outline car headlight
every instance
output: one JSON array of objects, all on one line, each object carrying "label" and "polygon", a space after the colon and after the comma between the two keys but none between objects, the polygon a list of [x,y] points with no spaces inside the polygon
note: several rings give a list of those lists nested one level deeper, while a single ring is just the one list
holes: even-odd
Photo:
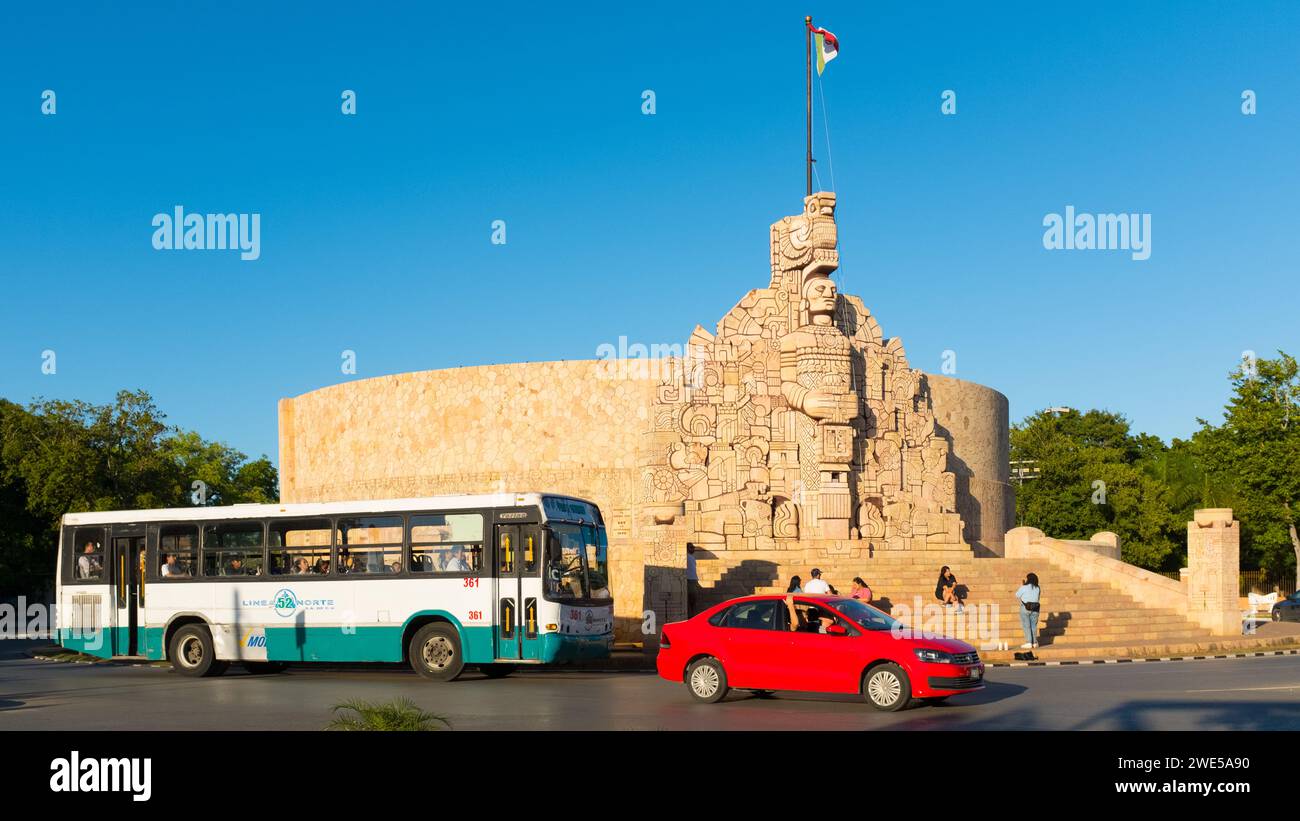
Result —
[{"label": "car headlight", "polygon": [[913,650],[918,659],[924,662],[931,663],[953,663],[954,659],[952,655],[946,652],[938,650],[926,648],[918,648]]}]

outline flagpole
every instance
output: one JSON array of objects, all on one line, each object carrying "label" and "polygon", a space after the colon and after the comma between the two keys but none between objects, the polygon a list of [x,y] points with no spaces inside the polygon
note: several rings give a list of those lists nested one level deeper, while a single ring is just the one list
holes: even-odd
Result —
[{"label": "flagpole", "polygon": [[806,166],[806,193],[809,197],[813,193],[812,184],[812,165],[814,161],[812,150],[812,96],[811,91],[812,85],[811,56],[812,34],[811,16],[806,16],[805,20],[806,26],[806,123],[807,143]]}]

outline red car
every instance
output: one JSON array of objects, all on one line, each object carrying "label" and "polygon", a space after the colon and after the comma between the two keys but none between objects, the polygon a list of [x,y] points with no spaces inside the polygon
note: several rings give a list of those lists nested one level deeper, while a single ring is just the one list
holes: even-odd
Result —
[{"label": "red car", "polygon": [[903,709],[914,698],[932,702],[983,688],[984,667],[974,646],[952,638],[912,638],[908,629],[884,612],[851,598],[826,595],[796,594],[792,599],[797,630],[791,630],[791,610],[785,596],[763,595],[736,598],[707,610],[686,621],[670,623],[663,629],[657,661],[658,674],[669,681],[684,682],[694,698],[707,704],[722,700],[731,688],[765,692],[779,690],[861,694],[875,708],[890,711]]}]

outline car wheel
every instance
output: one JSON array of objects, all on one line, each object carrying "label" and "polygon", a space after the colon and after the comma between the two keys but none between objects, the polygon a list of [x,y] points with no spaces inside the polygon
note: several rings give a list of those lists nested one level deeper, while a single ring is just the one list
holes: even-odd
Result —
[{"label": "car wheel", "polygon": [[704,658],[692,663],[687,669],[685,677],[688,689],[696,700],[705,703],[715,703],[721,700],[727,695],[729,688],[724,668],[718,660],[713,658]]},{"label": "car wheel", "polygon": [[225,672],[229,663],[217,661],[210,632],[205,624],[189,624],[178,629],[171,639],[168,656],[174,670],[183,675],[194,677],[218,676]]},{"label": "car wheel", "polygon": [[1271,611],[1271,617],[1272,621],[1277,622],[1282,621],[1282,617],[1280,611],[1276,608]]},{"label": "car wheel", "polygon": [[885,711],[895,711],[903,709],[911,700],[910,683],[906,674],[901,667],[893,663],[886,663],[873,668],[864,675],[862,687],[863,695],[870,704],[877,709]]},{"label": "car wheel", "polygon": [[498,663],[486,664],[479,665],[479,670],[487,677],[493,679],[497,679],[505,677],[513,673],[517,665]]},{"label": "car wheel", "polygon": [[451,681],[458,677],[465,667],[458,636],[455,628],[446,623],[436,622],[423,626],[412,638],[408,651],[410,664],[417,673],[426,678],[438,681]]}]

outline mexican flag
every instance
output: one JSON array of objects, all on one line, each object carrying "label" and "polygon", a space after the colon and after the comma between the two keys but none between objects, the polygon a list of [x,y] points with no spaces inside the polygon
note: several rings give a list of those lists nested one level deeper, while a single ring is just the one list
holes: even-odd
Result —
[{"label": "mexican flag", "polygon": [[838,41],[834,34],[826,30],[808,25],[814,35],[816,43],[817,67],[818,76],[822,75],[825,65],[835,58],[838,53]]}]

